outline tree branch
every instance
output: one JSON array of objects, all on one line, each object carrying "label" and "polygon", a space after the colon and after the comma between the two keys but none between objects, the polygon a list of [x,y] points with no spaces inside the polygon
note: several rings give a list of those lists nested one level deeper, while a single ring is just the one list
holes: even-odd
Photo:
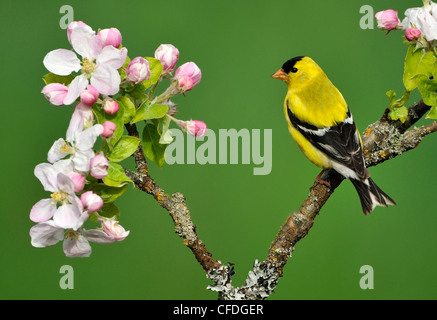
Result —
[{"label": "tree branch", "polygon": [[[186,204],[184,196],[180,193],[176,193],[169,197],[148,174],[146,161],[141,144],[133,155],[138,173],[126,170],[126,174],[131,178],[137,188],[149,194],[153,195],[160,205],[168,211],[175,225],[175,232],[184,239],[184,243],[189,247],[202,267],[214,284],[207,288],[219,292],[219,299],[236,299],[253,300],[266,298],[272,294],[279,279],[283,274],[283,269],[291,255],[297,242],[306,236],[313,225],[314,220],[326,202],[343,180],[342,176],[332,170],[326,170],[322,179],[329,182],[330,188],[323,184],[315,183],[298,211],[290,215],[280,229],[269,249],[266,259],[262,262],[255,260],[253,268],[249,273],[244,285],[240,287],[233,287],[231,278],[234,273],[233,265],[223,265],[219,260],[215,260],[197,235],[195,226],[191,219],[190,212]],[[374,166],[400,155],[417,147],[425,136],[437,131],[437,122],[417,128],[409,129],[431,108],[420,101],[409,108],[408,116],[405,122],[391,120],[388,115],[388,108],[379,120],[368,126],[362,137],[365,161],[367,167]],[[138,133],[135,125],[126,125],[129,134],[138,138]]]}]

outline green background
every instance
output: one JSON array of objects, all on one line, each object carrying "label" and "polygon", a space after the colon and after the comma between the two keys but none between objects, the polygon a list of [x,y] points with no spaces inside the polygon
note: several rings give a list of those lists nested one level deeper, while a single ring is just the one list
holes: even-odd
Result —
[{"label": "green background", "polygon": [[[121,214],[120,223],[131,232],[127,240],[109,245],[92,244],[93,252],[90,258],[65,258],[61,244],[43,249],[30,246],[29,228],[34,224],[29,220],[30,209],[38,200],[49,197],[32,171],[38,163],[45,162],[47,152],[55,140],[64,136],[73,107],[52,107],[40,92],[43,86],[42,76],[47,72],[41,62],[48,51],[68,47],[66,32],[59,27],[61,5],[68,4],[74,8],[74,19],[87,22],[93,29],[115,27],[119,29],[130,56],[151,56],[160,43],[173,43],[180,51],[180,64],[193,60],[202,70],[202,81],[195,89],[174,99],[180,104],[178,118],[204,120],[210,129],[273,129],[273,166],[270,175],[254,176],[252,171],[255,164],[221,165],[171,165],[160,169],[151,163],[150,173],[169,194],[179,191],[185,194],[200,238],[216,259],[236,264],[233,285],[242,285],[255,259],[263,260],[275,235],[288,215],[299,208],[319,170],[302,155],[288,134],[282,108],[286,88],[284,84],[269,77],[288,59],[300,55],[308,55],[318,62],[346,98],[360,130],[378,119],[387,106],[386,91],[393,89],[400,95],[403,91],[402,74],[405,51],[400,30],[387,35],[378,29],[364,30],[359,27],[361,5],[372,5],[375,12],[389,8],[397,9],[401,18],[408,7],[422,6],[421,1],[357,1],[277,1],[222,0],[218,1],[51,1],[2,1],[0,7],[2,75],[1,79],[2,121],[0,128],[1,153],[0,276],[0,299],[216,299],[217,293],[206,290],[209,281],[189,250],[175,233],[170,217],[151,197],[133,188],[117,201]],[[437,135],[426,137],[419,148],[370,170],[377,184],[398,202],[397,207],[377,208],[369,217],[362,214],[359,200],[351,183],[343,183],[323,208],[308,236],[297,244],[271,299],[437,299],[437,216],[434,208],[436,188],[435,171]],[[59,288],[60,267],[69,264],[74,268],[74,290],[63,290]],[[374,270],[374,290],[362,290],[359,285],[362,265],[371,265]]]}]

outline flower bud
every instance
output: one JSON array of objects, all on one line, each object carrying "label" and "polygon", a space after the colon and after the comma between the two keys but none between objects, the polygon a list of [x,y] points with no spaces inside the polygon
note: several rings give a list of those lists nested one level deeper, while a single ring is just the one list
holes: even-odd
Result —
[{"label": "flower bud", "polygon": [[81,101],[84,105],[91,106],[98,100],[99,94],[98,90],[93,86],[91,85],[87,85],[87,89],[83,91],[80,95]]},{"label": "flower bud", "polygon": [[63,101],[64,101],[65,96],[66,98],[68,92],[68,88],[64,85],[59,83],[51,83],[47,85],[42,89],[41,93],[43,93],[45,97],[51,104],[59,106],[60,105],[64,105]]},{"label": "flower bud", "polygon": [[400,28],[402,28],[402,26],[399,19],[397,15],[397,11],[396,11],[392,9],[388,9],[388,10],[381,11],[376,13],[375,16],[376,19],[378,24],[377,27],[383,30],[388,30],[388,31]]},{"label": "flower bud", "polygon": [[163,72],[168,71],[172,71],[175,67],[179,57],[179,51],[177,48],[170,44],[161,44],[156,50],[154,55],[157,60],[158,58],[163,66]]},{"label": "flower bud", "polygon": [[105,138],[109,138],[113,136],[114,132],[117,128],[117,127],[113,122],[109,121],[105,121],[103,124],[103,133],[100,135]]},{"label": "flower bud", "polygon": [[129,235],[130,231],[126,231],[119,223],[119,222],[115,220],[115,216],[112,218],[102,218],[102,217],[99,219],[102,226],[104,232],[110,237],[116,241],[122,241]]},{"label": "flower bud", "polygon": [[80,197],[81,202],[84,207],[88,212],[88,213],[92,213],[97,211],[101,209],[104,203],[102,198],[98,195],[92,192],[92,191],[88,191],[83,193]]},{"label": "flower bud", "polygon": [[101,41],[103,47],[110,45],[118,49],[122,42],[122,38],[121,34],[119,30],[115,28],[108,28],[110,29],[106,29],[100,30],[97,34],[97,35]]},{"label": "flower bud", "polygon": [[107,173],[107,169],[109,166],[109,162],[107,158],[101,154],[97,154],[97,155],[90,159],[90,175],[97,179],[102,179],[107,176],[108,172]]},{"label": "flower bud", "polygon": [[421,31],[419,29],[411,28],[407,28],[405,32],[405,37],[410,41],[414,41],[418,39],[421,35]]},{"label": "flower bud", "polygon": [[149,63],[145,58],[141,57],[137,57],[132,60],[129,63],[127,67],[126,74],[127,78],[131,81],[137,84],[145,80],[149,79],[150,75],[150,72]]},{"label": "flower bud", "polygon": [[202,121],[197,120],[193,120],[185,121],[179,120],[175,122],[184,130],[184,131],[193,136],[198,137],[202,137],[206,134],[207,130],[207,125]]},{"label": "flower bud", "polygon": [[85,176],[79,173],[75,172],[69,172],[68,175],[72,181],[74,186],[74,192],[78,192],[82,191],[85,185]]},{"label": "flower bud", "polygon": [[105,99],[103,106],[104,111],[109,114],[115,114],[119,109],[119,105],[117,101],[110,99],[106,100]]},{"label": "flower bud", "polygon": [[195,86],[200,82],[201,76],[201,71],[198,67],[194,62],[189,62],[182,65],[176,70],[174,79],[177,80],[178,85],[178,89],[182,92],[191,90]]},{"label": "flower bud", "polygon": [[73,21],[68,25],[67,30],[67,34],[68,40],[70,43],[71,45],[71,34],[74,29],[78,27],[83,27],[87,29],[91,32],[93,31],[92,28],[83,22],[81,21]]}]

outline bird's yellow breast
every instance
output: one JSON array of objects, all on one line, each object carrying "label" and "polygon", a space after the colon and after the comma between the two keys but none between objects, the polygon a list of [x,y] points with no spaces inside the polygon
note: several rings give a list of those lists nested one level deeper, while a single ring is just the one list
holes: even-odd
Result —
[{"label": "bird's yellow breast", "polygon": [[[301,74],[299,78],[291,78],[287,84],[288,88],[285,105],[285,109],[288,101],[288,106],[299,120],[320,128],[333,126],[345,120],[348,108],[345,100],[343,96],[339,91],[332,83],[320,67],[312,61],[308,62],[304,59],[302,62]],[[308,63],[312,64],[305,66]]]},{"label": "bird's yellow breast", "polygon": [[[298,146],[307,158],[313,163],[317,166],[325,169],[332,168],[331,162],[327,156],[316,148],[298,131],[293,127],[289,121],[288,121],[288,129],[291,135]],[[286,116],[288,120],[287,114]]]}]

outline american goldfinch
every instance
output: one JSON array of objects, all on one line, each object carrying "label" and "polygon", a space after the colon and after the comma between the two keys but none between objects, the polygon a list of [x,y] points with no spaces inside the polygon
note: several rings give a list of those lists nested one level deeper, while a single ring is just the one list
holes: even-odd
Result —
[{"label": "american goldfinch", "polygon": [[[358,193],[364,214],[368,215],[377,206],[396,205],[395,201],[382,191],[370,178],[370,174],[364,163],[361,138],[345,100],[339,90],[335,87],[321,68],[310,57],[298,56],[285,62],[279,70],[271,77],[282,80],[287,84],[288,90],[284,103],[284,111],[290,133],[299,147],[308,159],[316,165],[324,169],[333,169],[346,178],[350,179]],[[323,170],[316,180],[318,182]]]}]

